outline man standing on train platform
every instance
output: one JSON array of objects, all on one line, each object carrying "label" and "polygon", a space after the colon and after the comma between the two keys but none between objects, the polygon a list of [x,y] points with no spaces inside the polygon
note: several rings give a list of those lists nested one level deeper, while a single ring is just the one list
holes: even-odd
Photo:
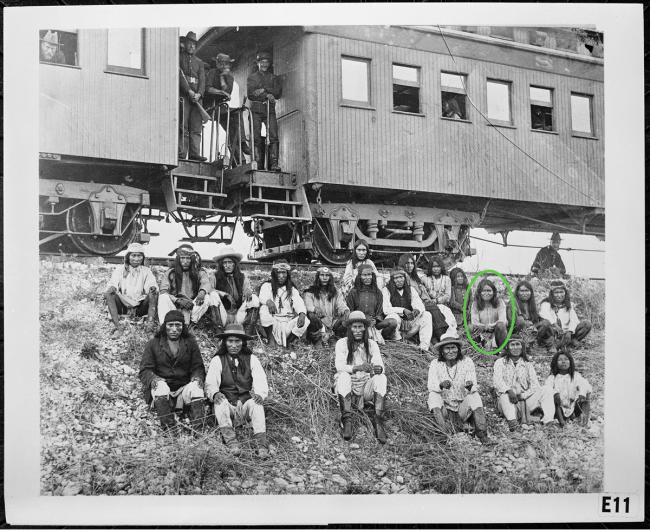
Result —
[{"label": "man standing on train platform", "polygon": [[207,295],[211,288],[208,274],[198,263],[194,256],[195,252],[192,246],[188,244],[183,244],[173,251],[176,255],[174,266],[165,271],[160,286],[160,294],[158,300],[158,315],[160,323],[164,322],[165,315],[170,311],[180,309],[184,316],[186,325],[196,324],[208,310],[210,306],[210,299]]},{"label": "man standing on train platform", "polygon": [[200,104],[205,90],[205,75],[204,64],[195,54],[197,41],[195,32],[189,31],[183,41],[183,49],[179,55],[179,71],[181,106],[181,115],[179,131],[179,159],[185,159],[188,154],[188,143],[189,145],[189,160],[204,161],[207,159],[200,155],[201,133],[203,123],[201,113],[197,105]]},{"label": "man standing on train platform", "polygon": [[537,275],[547,270],[551,270],[555,269],[563,275],[566,275],[566,268],[558,251],[561,243],[561,238],[559,232],[554,232],[551,237],[551,244],[539,250],[531,267],[531,272],[533,275]]},{"label": "man standing on train platform", "polygon": [[265,160],[264,154],[264,143],[261,136],[261,124],[265,123],[267,139],[269,145],[268,160],[268,166],[271,171],[281,171],[278,163],[279,147],[278,129],[274,102],[282,96],[282,85],[280,77],[271,73],[272,55],[264,51],[258,53],[256,57],[258,69],[247,78],[247,95],[251,103],[250,107],[252,112],[255,155],[259,170],[263,168]]},{"label": "man standing on train platform", "polygon": [[158,297],[158,288],[155,277],[149,267],[143,265],[145,254],[144,246],[139,243],[133,243],[128,246],[124,259],[124,263],[117,266],[114,270],[109,281],[105,297],[109,313],[115,328],[114,333],[118,336],[122,334],[124,330],[119,321],[119,314],[141,317],[147,314],[147,322],[146,327],[147,331],[152,331],[156,328],[155,314]]}]

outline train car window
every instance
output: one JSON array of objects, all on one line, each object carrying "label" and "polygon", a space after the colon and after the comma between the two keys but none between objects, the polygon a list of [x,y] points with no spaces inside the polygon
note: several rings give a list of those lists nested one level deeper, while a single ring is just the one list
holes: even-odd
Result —
[{"label": "train car window", "polygon": [[132,75],[145,75],[144,29],[140,28],[112,28],[107,30],[107,61],[106,72]]},{"label": "train car window", "polygon": [[393,109],[400,112],[415,113],[420,113],[420,68],[394,64],[392,65],[393,79]]},{"label": "train car window", "polygon": [[370,83],[369,79],[370,67],[370,61],[366,59],[346,57],[341,57],[342,77],[342,99],[346,102],[369,105],[370,103]]},{"label": "train car window", "polygon": [[466,89],[466,84],[465,75],[441,72],[441,89],[442,111],[442,117],[452,119],[467,120]]},{"label": "train car window", "polygon": [[487,79],[487,114],[490,119],[499,122],[510,124],[512,123],[511,102],[511,83],[506,81],[493,80]]},{"label": "train car window", "polygon": [[39,48],[39,54],[40,62],[43,63],[73,66],[78,66],[78,37],[77,32],[71,31],[63,31],[55,29],[39,30],[40,45]]},{"label": "train car window", "polygon": [[575,133],[579,133],[593,135],[592,108],[592,97],[588,95],[572,93],[571,96],[571,117],[572,131]]},{"label": "train car window", "polygon": [[514,36],[513,27],[503,27],[500,26],[496,27],[491,27],[489,32],[490,36],[503,39],[510,40],[514,40]]},{"label": "train car window", "polygon": [[553,112],[553,89],[531,86],[530,87],[531,121],[531,128],[535,130],[554,131]]},{"label": "train car window", "polygon": [[550,40],[549,36],[547,32],[534,29],[530,29],[529,32],[529,43],[536,46],[545,47],[550,47]]}]

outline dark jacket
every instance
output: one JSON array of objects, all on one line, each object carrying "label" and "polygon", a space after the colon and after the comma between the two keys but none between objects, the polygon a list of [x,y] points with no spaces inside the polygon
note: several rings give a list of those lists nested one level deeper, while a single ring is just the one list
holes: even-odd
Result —
[{"label": "dark jacket", "polygon": [[205,379],[206,372],[198,345],[195,338],[191,336],[179,339],[179,349],[176,358],[172,355],[169,349],[166,336],[152,338],[146,345],[140,364],[139,377],[143,385],[144,396],[147,403],[151,403],[151,384],[154,379],[161,378],[165,380],[171,390],[174,391],[188,383],[194,378],[199,378],[202,385]]},{"label": "dark jacket", "polygon": [[179,56],[180,69],[185,73],[186,80],[179,73],[180,85],[180,90],[181,96],[185,96],[189,94],[190,89],[202,95],[204,94],[206,84],[204,64],[200,59],[193,55],[191,56],[184,51],[182,51]]},{"label": "dark jacket", "polygon": [[253,381],[250,355],[239,355],[239,368],[231,364],[228,355],[221,355],[222,368],[220,392],[224,394],[228,400],[232,405],[236,405],[238,401],[244,403],[251,398],[250,393],[252,387]]},{"label": "dark jacket", "polygon": [[535,274],[541,271],[550,269],[555,266],[559,269],[562,274],[566,274],[566,269],[562,259],[558,252],[550,245],[541,249],[536,256],[530,270]]},{"label": "dark jacket", "polygon": [[[257,71],[251,74],[247,79],[247,96],[251,103],[251,110],[255,112],[265,112],[265,107],[263,104],[267,99],[267,94],[272,94],[275,99],[280,99],[282,94],[282,83],[280,77],[268,72],[264,73]],[[257,96],[253,94],[254,91],[261,88],[265,90],[261,95]],[[271,107],[274,108],[274,103],[271,103]]]},{"label": "dark jacket", "polygon": [[[383,312],[383,296],[380,290],[373,290],[367,289],[375,297],[375,302],[372,308],[360,308],[360,292],[355,286],[348,294],[346,298],[346,302],[351,312],[352,311],[359,310],[363,311],[367,318],[374,318],[379,321],[383,320],[384,317]],[[367,290],[362,288],[363,291]]]}]

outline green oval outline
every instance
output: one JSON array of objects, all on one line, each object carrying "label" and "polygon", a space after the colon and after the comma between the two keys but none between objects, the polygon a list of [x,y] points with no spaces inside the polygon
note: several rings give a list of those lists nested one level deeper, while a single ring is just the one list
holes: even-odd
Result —
[{"label": "green oval outline", "polygon": [[[508,281],[504,275],[493,269],[486,269],[475,273],[466,290],[463,302],[463,323],[465,334],[473,348],[480,353],[490,356],[497,354],[502,351],[511,339],[516,321],[517,311],[516,302],[514,294]],[[512,312],[511,320],[505,341],[502,345],[493,350],[486,350],[480,347],[472,338],[467,320],[467,308],[473,284],[481,277],[487,275],[494,275],[500,278],[505,285],[509,296]]]}]

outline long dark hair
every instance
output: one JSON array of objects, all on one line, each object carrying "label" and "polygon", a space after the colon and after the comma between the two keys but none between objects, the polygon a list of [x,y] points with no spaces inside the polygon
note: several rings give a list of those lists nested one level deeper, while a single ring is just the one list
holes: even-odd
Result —
[{"label": "long dark hair", "polygon": [[[386,287],[389,292],[392,303],[395,298],[400,298],[397,288],[395,284],[392,275],[390,279],[386,286]],[[412,307],[411,300],[411,291],[409,282],[405,272],[405,280],[403,290],[404,293],[403,296],[407,303],[407,307]]]},{"label": "long dark hair", "polygon": [[[278,282],[277,273],[277,269],[271,269],[271,277],[270,281],[272,289],[273,298],[277,297],[277,292],[280,286]],[[287,270],[287,277],[285,285],[286,287],[287,297],[291,298],[292,291],[295,287],[291,279],[291,271]]]},{"label": "long dark hair", "polygon": [[[153,337],[160,338],[167,338],[166,329],[166,323],[163,322]],[[187,326],[184,320],[182,324],[182,329],[180,337],[185,339],[191,335]]]},{"label": "long dark hair", "polygon": [[[174,294],[180,293],[183,276],[183,270],[180,261],[180,256],[178,253],[175,258],[174,265],[168,276],[169,281],[171,286],[173,286]],[[198,293],[199,279],[199,266],[195,254],[192,254],[190,264],[189,275],[192,287],[192,293]]]},{"label": "long dark hair", "polygon": [[357,257],[356,250],[359,246],[363,245],[367,249],[366,260],[370,259],[371,250],[369,245],[364,239],[358,239],[353,246],[351,262],[354,269],[360,261]]},{"label": "long dark hair", "polygon": [[[330,273],[330,277],[325,289],[327,296],[328,301],[331,301],[335,297],[337,293],[337,289],[333,277]],[[317,272],[315,276],[314,282],[311,286],[307,288],[305,292],[309,292],[318,297],[321,289],[319,274],[321,273]]]},{"label": "long dark hair", "polygon": [[551,360],[550,367],[551,375],[555,376],[560,372],[557,365],[559,356],[562,355],[566,355],[569,360],[570,365],[569,368],[569,373],[572,381],[575,373],[575,362],[573,356],[569,352],[565,351],[558,351]]},{"label": "long dark hair", "polygon": [[555,305],[553,295],[553,290],[560,288],[564,289],[565,293],[565,298],[562,304],[567,310],[571,310],[571,300],[569,290],[564,286],[552,286],[547,296],[542,302],[548,302],[551,306]]},{"label": "long dark hair", "polygon": [[[406,253],[400,256],[398,262],[398,267],[402,268],[405,272],[408,279],[415,283],[420,284],[423,282],[417,273],[416,258],[411,254]],[[406,263],[410,260],[412,260],[414,265],[413,271],[410,274],[405,268]]]},{"label": "long dark hair", "polygon": [[[226,273],[223,264],[223,260],[219,260],[215,275],[215,288],[220,291],[229,292],[229,286]],[[238,259],[233,259],[234,265],[233,275],[240,299],[243,297],[242,291],[243,289],[244,275],[240,268]]]},{"label": "long dark hair", "polygon": [[[456,358],[456,362],[457,362],[461,361],[464,357],[464,355],[462,349],[458,344],[454,344],[454,346],[456,346],[458,353]],[[438,361],[441,362],[446,362],[446,359],[444,358],[443,347],[439,347],[438,357]]]},{"label": "long dark hair", "polygon": [[[214,356],[224,356],[228,354],[226,343],[227,336],[225,339],[221,341],[221,343]],[[249,356],[253,354],[252,350],[249,347],[246,339],[242,339],[243,345],[242,343],[242,348],[239,355],[249,355]]]},{"label": "long dark hair", "polygon": [[[348,364],[352,364],[353,360],[353,356],[355,349],[355,342],[351,327],[351,325],[348,325],[347,332],[347,349],[348,347],[347,362]],[[367,358],[367,361],[370,362],[369,337],[367,324],[364,328],[364,332],[362,340],[363,345],[364,345]]]},{"label": "long dark hair", "polygon": [[[381,290],[378,288],[376,275],[374,271],[373,272],[371,268],[372,274],[372,283],[371,281],[370,289],[380,294],[381,294]],[[356,277],[354,283],[354,288],[359,292],[363,286],[361,278],[361,272]]]},{"label": "long dark hair", "polygon": [[443,261],[437,256],[432,256],[429,261],[429,263],[427,271],[427,275],[429,276],[433,276],[432,271],[432,266],[434,263],[438,264],[441,270],[441,276],[443,276],[447,274],[445,266]]},{"label": "long dark hair", "polygon": [[526,287],[530,291],[531,295],[530,299],[526,302],[528,309],[528,313],[530,316],[532,321],[535,322],[538,320],[539,316],[533,288],[530,282],[523,280],[516,287],[514,292],[517,305],[519,310],[524,302],[519,299],[519,292],[522,287]]},{"label": "long dark hair", "polygon": [[498,304],[497,290],[495,285],[492,281],[487,278],[483,278],[479,283],[475,295],[475,300],[477,304],[478,310],[484,310],[486,303],[481,296],[481,292],[485,286],[491,287],[493,291],[493,296],[488,302],[492,307],[497,308]]},{"label": "long dark hair", "polygon": [[[456,267],[450,271],[449,274],[451,281],[451,285],[454,287],[459,286],[466,287],[468,283],[467,276],[465,272],[460,268]],[[459,285],[456,280],[457,274],[460,273],[463,275],[464,281],[462,285]]]}]

